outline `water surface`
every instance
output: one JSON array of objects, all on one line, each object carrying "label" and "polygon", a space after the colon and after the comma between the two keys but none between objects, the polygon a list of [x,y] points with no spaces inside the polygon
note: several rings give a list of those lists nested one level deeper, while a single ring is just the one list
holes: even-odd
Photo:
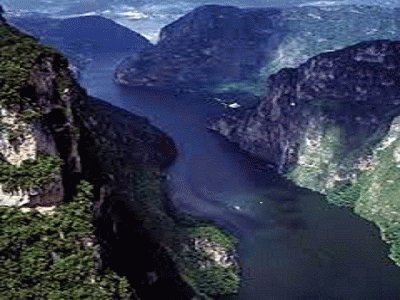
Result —
[{"label": "water surface", "polygon": [[172,199],[178,208],[187,212],[211,219],[231,230],[240,237],[239,255],[243,273],[242,287],[239,294],[228,299],[400,299],[400,269],[387,258],[388,248],[380,239],[378,230],[375,226],[356,216],[348,210],[329,205],[323,196],[297,187],[274,173],[263,163],[241,152],[233,145],[206,129],[207,120],[221,114],[225,108],[211,99],[188,96],[179,96],[164,92],[151,92],[119,87],[113,84],[112,75],[115,64],[121,58],[103,57],[90,65],[82,74],[81,83],[93,95],[134,113],[149,118],[151,122],[169,134],[176,142],[179,154],[177,160],[169,170]]}]

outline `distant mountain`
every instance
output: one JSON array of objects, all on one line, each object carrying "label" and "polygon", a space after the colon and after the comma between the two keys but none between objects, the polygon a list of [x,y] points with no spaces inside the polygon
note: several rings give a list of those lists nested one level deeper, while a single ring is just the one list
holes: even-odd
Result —
[{"label": "distant mountain", "polygon": [[81,68],[92,59],[99,55],[103,55],[109,53],[129,53],[134,54],[146,48],[151,46],[150,42],[145,38],[139,34],[124,27],[106,18],[98,16],[90,16],[62,19],[58,19],[34,16],[28,16],[24,17],[11,17],[10,22],[20,29],[40,39],[42,43],[55,47],[67,55],[73,64]]},{"label": "distant mountain", "polygon": [[221,0],[217,1],[207,0],[140,0],[45,0],[3,0],[2,3],[5,7],[7,12],[14,14],[37,13],[45,13],[52,17],[59,18],[87,15],[101,15],[111,19],[140,33],[153,42],[157,41],[160,29],[199,6],[208,4],[231,5],[243,8],[248,7],[280,7],[316,6],[325,7],[336,5],[378,5],[387,7],[400,6],[400,0],[387,0],[383,1],[371,0],[260,0]]},{"label": "distant mountain", "polygon": [[296,67],[310,58],[323,52],[335,50],[361,41],[377,39],[400,39],[399,10],[374,6],[353,6],[297,7],[277,9],[265,8],[243,9],[225,6],[210,5],[198,8],[162,29],[159,42],[154,48],[148,49],[126,61],[117,69],[116,78],[120,83],[133,86],[146,86],[170,89],[188,89],[214,91],[246,91],[261,95],[265,86],[267,77],[285,67]]},{"label": "distant mountain", "polygon": [[[103,10],[119,8],[127,10],[142,9],[151,6],[158,10],[174,10],[192,9],[200,5],[215,3],[217,1],[203,0],[166,0],[162,1],[158,0],[95,0],[28,0],[3,0],[2,2],[7,9],[17,9],[35,11],[51,11],[75,13],[82,13],[97,10]],[[348,5],[357,4],[373,5],[392,6],[400,6],[400,0],[387,0],[379,2],[375,0],[285,0],[247,0],[243,1],[237,0],[223,0],[217,2],[222,5],[234,5],[244,7],[275,6],[277,7],[305,5],[323,6],[344,4]]]},{"label": "distant mountain", "polygon": [[254,77],[261,65],[269,59],[268,55],[280,39],[279,21],[280,17],[280,11],[276,9],[240,9],[235,7],[208,5],[197,9],[162,29],[159,42],[156,47],[147,49],[140,54],[124,62],[117,70],[117,80],[128,85],[166,88],[171,89],[180,88],[191,89],[199,86],[203,87],[226,80],[231,81],[247,80]]}]

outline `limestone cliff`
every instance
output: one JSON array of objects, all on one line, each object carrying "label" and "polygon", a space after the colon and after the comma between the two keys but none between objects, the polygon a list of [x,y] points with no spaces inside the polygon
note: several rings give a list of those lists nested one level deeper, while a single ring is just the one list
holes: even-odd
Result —
[{"label": "limestone cliff", "polygon": [[92,194],[101,188],[95,177],[88,176],[82,166],[82,143],[81,134],[85,129],[82,120],[82,114],[85,110],[86,94],[75,82],[70,73],[67,60],[54,50],[41,45],[34,39],[21,33],[0,19],[0,122],[1,126],[0,139],[0,213],[1,239],[0,252],[1,276],[0,298],[5,299],[91,298],[102,299],[122,298],[127,300],[132,294],[127,281],[110,269],[100,247],[101,235],[95,236],[95,231],[92,223],[93,203],[100,203]]},{"label": "limestone cliff", "polygon": [[[211,225],[175,212],[166,195],[164,168],[174,160],[176,153],[173,141],[146,120],[97,99],[90,98],[77,84],[69,72],[67,60],[55,50],[42,46],[34,39],[21,33],[1,20],[0,27],[0,98],[1,116],[0,151],[0,209],[1,243],[0,247],[1,281],[5,283],[0,288],[0,299],[131,299],[137,296],[143,299],[180,299],[205,298],[235,292],[239,281],[233,239]],[[199,238],[204,242],[198,247],[193,245]]]},{"label": "limestone cliff", "polygon": [[[49,49],[41,49],[33,39],[21,35],[5,24],[1,24],[1,61],[0,65],[1,71],[1,133],[0,150],[2,171],[7,173],[8,179],[2,176],[2,191],[0,201],[1,205],[22,205],[39,206],[56,204],[70,197],[81,171],[80,157],[78,151],[79,133],[73,110],[82,101],[76,88],[72,88],[66,60]],[[31,51],[26,55],[20,57],[16,54],[25,49]],[[20,173],[17,180],[13,183],[12,176],[13,172]],[[49,170],[60,159],[57,169]],[[11,43],[13,39],[18,40],[17,44]]]},{"label": "limestone cliff", "polygon": [[340,153],[356,152],[368,145],[372,146],[382,138],[389,128],[392,118],[398,114],[400,107],[398,83],[400,78],[397,70],[399,63],[400,43],[387,41],[361,43],[345,49],[316,56],[296,69],[285,69],[270,77],[267,84],[267,92],[265,97],[255,109],[247,111],[244,117],[226,117],[213,125],[229,138],[237,142],[246,150],[276,165],[280,172],[285,173],[300,165],[313,171],[321,170],[323,165],[333,160],[336,154],[343,162],[350,158],[356,160],[360,157],[340,157]]},{"label": "limestone cliff", "polygon": [[319,55],[309,60],[296,69],[284,69],[269,78],[265,97],[255,109],[244,112],[244,116],[224,118],[213,124],[213,128],[241,146],[245,150],[274,164],[279,172],[286,175],[299,185],[327,194],[330,200],[338,204],[355,206],[357,212],[376,222],[384,231],[391,227],[391,240],[396,239],[394,227],[398,227],[399,202],[395,195],[399,170],[396,161],[397,129],[398,125],[395,117],[400,116],[400,43],[388,41],[373,41],[362,43],[340,50]]}]

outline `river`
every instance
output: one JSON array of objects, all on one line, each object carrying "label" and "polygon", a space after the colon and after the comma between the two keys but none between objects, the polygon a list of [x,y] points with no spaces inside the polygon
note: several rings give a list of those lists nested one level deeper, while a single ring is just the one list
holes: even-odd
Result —
[{"label": "river", "polygon": [[323,196],[295,186],[273,172],[263,163],[243,153],[236,147],[206,128],[207,120],[221,114],[225,108],[211,99],[198,97],[192,95],[178,96],[169,93],[144,91],[121,87],[114,84],[112,78],[115,65],[123,55],[116,57],[109,56],[98,58],[83,71],[80,82],[90,94],[136,114],[147,117],[152,123],[170,135],[177,145],[178,157],[175,163],[169,168],[171,195],[176,206],[183,211],[213,220],[236,234],[239,238],[239,257],[242,270],[242,283],[239,295],[225,298],[234,300],[283,299],[400,299],[400,269],[387,258],[388,248],[380,238],[378,229],[372,224],[354,215],[351,211],[328,204]]}]

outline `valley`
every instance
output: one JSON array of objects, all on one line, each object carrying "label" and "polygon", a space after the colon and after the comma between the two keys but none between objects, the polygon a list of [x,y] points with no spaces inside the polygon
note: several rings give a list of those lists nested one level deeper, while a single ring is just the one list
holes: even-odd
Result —
[{"label": "valley", "polygon": [[[137,18],[137,30],[143,26],[152,30],[168,19],[157,43],[102,16],[86,15],[86,9],[118,19],[129,14],[132,23],[132,9],[150,7],[148,2],[126,7],[115,1],[111,11],[108,3],[101,1],[82,7],[61,1],[51,12],[37,6],[39,14],[31,13],[11,13],[13,24],[69,57],[70,64],[55,50],[17,32],[0,19],[2,117],[0,205],[22,208],[0,208],[6,230],[4,234],[7,270],[13,270],[12,234],[17,234],[22,277],[9,278],[2,295],[65,295],[70,292],[86,296],[97,291],[96,286],[105,280],[106,290],[100,289],[99,300],[112,297],[154,299],[161,295],[174,299],[211,298],[231,300],[264,299],[396,299],[400,294],[399,214],[400,110],[399,74],[400,36],[399,9],[391,2],[384,6],[320,4],[316,7],[288,1],[274,8],[256,8],[207,5],[190,10],[194,4],[187,0],[179,9],[169,2],[157,12],[168,10],[162,22],[155,16]],[[70,217],[74,230],[67,237],[68,257],[74,264],[69,265],[55,253],[47,253],[43,241],[47,240],[60,251],[69,225]],[[86,276],[70,285],[64,275],[81,266],[72,259],[83,248]],[[25,265],[32,254],[38,257],[38,271],[30,289],[22,285],[27,275]],[[62,264],[57,281],[45,280],[45,289],[41,290],[39,277]],[[62,233],[56,230],[58,216],[61,222]],[[51,19],[57,14],[75,17]],[[73,244],[72,235],[77,235],[80,242]],[[31,250],[21,251],[25,242]],[[17,230],[18,221],[26,225]],[[79,288],[89,284],[93,290]]]},{"label": "valley", "polygon": [[242,269],[241,290],[232,299],[266,298],[273,297],[281,298],[310,297],[325,297],[329,296],[351,298],[380,297],[393,298],[400,293],[397,283],[400,279],[400,270],[388,259],[388,248],[380,239],[379,230],[372,224],[352,214],[350,210],[329,205],[323,196],[297,187],[278,175],[264,163],[243,153],[206,128],[207,120],[218,117],[225,109],[211,98],[199,98],[188,95],[177,96],[172,93],[141,90],[133,90],[115,85],[112,81],[114,67],[120,61],[116,56],[115,61],[101,60],[89,67],[82,76],[81,83],[91,94],[108,99],[114,104],[136,114],[145,116],[174,139],[178,150],[177,161],[168,169],[170,196],[177,208],[194,215],[209,219],[226,228],[239,237],[239,259]]}]

